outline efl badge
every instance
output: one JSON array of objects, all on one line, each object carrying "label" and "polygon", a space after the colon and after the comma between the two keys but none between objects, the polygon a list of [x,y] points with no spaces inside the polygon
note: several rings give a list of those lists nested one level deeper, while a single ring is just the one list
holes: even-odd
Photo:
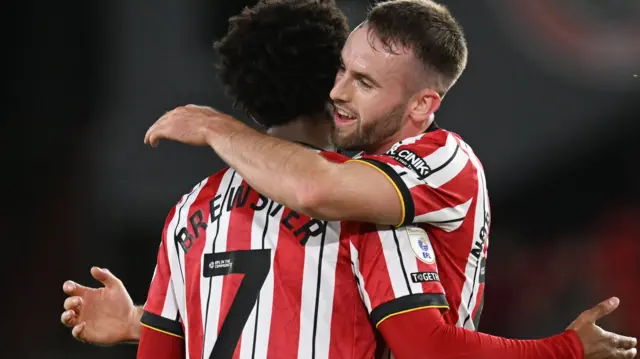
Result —
[{"label": "efl badge", "polygon": [[431,244],[429,238],[427,234],[423,229],[419,228],[407,228],[408,235],[411,246],[413,251],[418,259],[423,262],[429,264],[435,264],[435,253]]}]

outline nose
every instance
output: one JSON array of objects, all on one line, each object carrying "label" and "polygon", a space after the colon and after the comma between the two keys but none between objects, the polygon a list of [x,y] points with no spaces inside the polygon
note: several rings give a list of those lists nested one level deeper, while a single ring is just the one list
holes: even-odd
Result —
[{"label": "nose", "polygon": [[337,102],[348,102],[350,99],[350,92],[348,87],[348,82],[344,74],[338,73],[335,80],[334,85],[330,93],[330,97],[332,101]]}]

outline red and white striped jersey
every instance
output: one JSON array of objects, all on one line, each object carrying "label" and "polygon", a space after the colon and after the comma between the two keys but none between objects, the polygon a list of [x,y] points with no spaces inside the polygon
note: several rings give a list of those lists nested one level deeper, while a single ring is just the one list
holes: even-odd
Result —
[{"label": "red and white striped jersey", "polygon": [[[325,222],[309,218],[270,200],[251,189],[233,169],[226,169],[200,183],[171,210],[166,222],[156,270],[143,317],[143,325],[172,334],[186,336],[187,358],[374,358],[377,343],[367,312],[376,325],[392,315],[427,307],[453,308],[444,315],[447,322],[473,329],[481,308],[484,261],[486,257],[489,213],[483,171],[471,149],[456,135],[442,129],[399,142],[384,156],[362,156],[358,159],[383,171],[395,185],[403,201],[404,220],[399,228],[351,222]],[[324,157],[342,163],[349,158],[324,151]]]},{"label": "red and white striped jersey", "polygon": [[[351,222],[342,223],[343,236],[349,238],[353,252],[372,251],[385,252],[385,262],[372,263],[360,262],[360,270],[375,276],[362,289],[365,302],[376,326],[386,318],[395,313],[429,307],[451,307],[444,315],[447,323],[473,330],[477,328],[483,304],[485,267],[487,255],[490,218],[489,201],[484,172],[480,162],[472,150],[458,135],[439,128],[434,124],[423,134],[397,142],[385,155],[358,155],[355,160],[374,167],[382,172],[394,184],[403,204],[403,221],[398,227]],[[371,291],[387,293],[369,299]]]},{"label": "red and white striped jersey", "polygon": [[[196,185],[170,212],[165,225],[156,269],[149,293],[142,322],[147,327],[185,338],[187,358],[279,358],[374,358],[378,342],[356,284],[349,246],[340,242],[340,223],[315,220],[285,207],[252,190],[234,169],[226,169]],[[333,153],[322,153],[328,159],[342,162],[349,158]]]}]

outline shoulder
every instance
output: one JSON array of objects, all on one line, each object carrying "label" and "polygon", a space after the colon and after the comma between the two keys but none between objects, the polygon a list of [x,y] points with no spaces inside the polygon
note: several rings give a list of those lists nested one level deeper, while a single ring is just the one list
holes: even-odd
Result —
[{"label": "shoulder", "polygon": [[399,155],[403,150],[417,154],[421,157],[425,157],[437,151],[447,150],[449,151],[454,150],[458,143],[459,136],[451,132],[441,129],[435,131],[421,134],[417,136],[407,138],[394,144],[385,154],[392,157]]},{"label": "shoulder", "polygon": [[170,210],[167,218],[167,222],[171,220],[175,213],[187,205],[190,205],[194,203],[199,199],[210,196],[216,193],[221,186],[226,182],[230,182],[233,177],[241,180],[240,175],[231,168],[227,167],[203,179],[197,183],[188,191],[182,194],[179,199]]},{"label": "shoulder", "polygon": [[436,169],[452,161],[460,152],[460,143],[456,134],[440,129],[435,131],[426,133],[405,139],[396,143],[380,158],[387,159],[388,164],[395,164],[409,169],[418,174],[420,178],[426,178]]}]

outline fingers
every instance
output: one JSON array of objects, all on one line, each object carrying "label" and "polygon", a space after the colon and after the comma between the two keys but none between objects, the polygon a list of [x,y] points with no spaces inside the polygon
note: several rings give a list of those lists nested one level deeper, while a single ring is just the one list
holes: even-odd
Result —
[{"label": "fingers", "polygon": [[63,312],[61,316],[61,323],[68,327],[72,327],[78,324],[78,317],[76,313],[72,310],[68,310],[64,312]]},{"label": "fingers", "polygon": [[178,109],[174,109],[174,110],[167,112],[154,123],[148,130],[145,135],[144,143],[152,146],[153,147],[157,147],[161,136],[160,135],[161,131],[163,128],[167,118],[168,118]]},{"label": "fingers", "polygon": [[150,127],[145,136],[145,138],[144,143],[153,147],[157,147],[161,138],[163,138],[164,134],[164,127],[162,123],[157,123]]},{"label": "fingers", "polygon": [[74,326],[72,330],[72,336],[76,339],[80,341],[84,341],[83,334],[84,329],[87,323],[83,322],[79,324]]},{"label": "fingers", "polygon": [[72,281],[66,281],[63,285],[63,290],[67,295],[72,296],[81,296],[89,289]]},{"label": "fingers", "polygon": [[156,123],[150,127],[145,135],[144,142],[144,144],[151,145],[152,147],[156,147],[158,142],[157,137],[155,134],[157,130],[157,121]]},{"label": "fingers", "polygon": [[171,123],[171,118],[184,118],[193,116],[198,117],[204,115],[204,116],[213,115],[220,115],[221,113],[209,107],[190,104],[185,106],[178,107],[173,110],[166,113],[155,122],[148,130],[145,135],[144,143],[156,147],[161,139],[165,139],[170,135]]},{"label": "fingers", "polygon": [[616,348],[629,349],[635,348],[637,345],[637,339],[633,337],[629,337],[620,335],[613,333],[611,334],[612,338],[612,341],[614,344]]},{"label": "fingers", "polygon": [[608,341],[603,343],[610,355],[606,358],[618,358],[622,359],[631,358],[635,358],[637,354],[637,349],[634,347],[638,344],[636,338],[623,336],[613,333],[607,332],[603,332]]},{"label": "fingers", "polygon": [[157,129],[157,121],[155,124],[150,127],[145,135],[144,142],[144,144],[151,145],[154,147],[158,146],[157,145],[157,139],[154,135]]},{"label": "fingers", "polygon": [[91,267],[91,273],[94,278],[102,283],[106,287],[110,287],[117,286],[121,285],[121,281],[107,269],[103,269],[98,267]]},{"label": "fingers", "polygon": [[620,304],[620,300],[616,297],[613,297],[600,303],[595,307],[584,312],[579,316],[578,321],[585,323],[594,323],[605,316],[612,313]]},{"label": "fingers", "polygon": [[610,356],[607,358],[624,359],[628,359],[635,358],[637,354],[637,350],[635,348],[631,349],[619,349],[617,350]]},{"label": "fingers", "polygon": [[69,297],[65,299],[64,304],[64,309],[67,310],[72,310],[76,312],[77,312],[80,306],[82,305],[83,301],[81,297],[75,296],[73,297]]}]

